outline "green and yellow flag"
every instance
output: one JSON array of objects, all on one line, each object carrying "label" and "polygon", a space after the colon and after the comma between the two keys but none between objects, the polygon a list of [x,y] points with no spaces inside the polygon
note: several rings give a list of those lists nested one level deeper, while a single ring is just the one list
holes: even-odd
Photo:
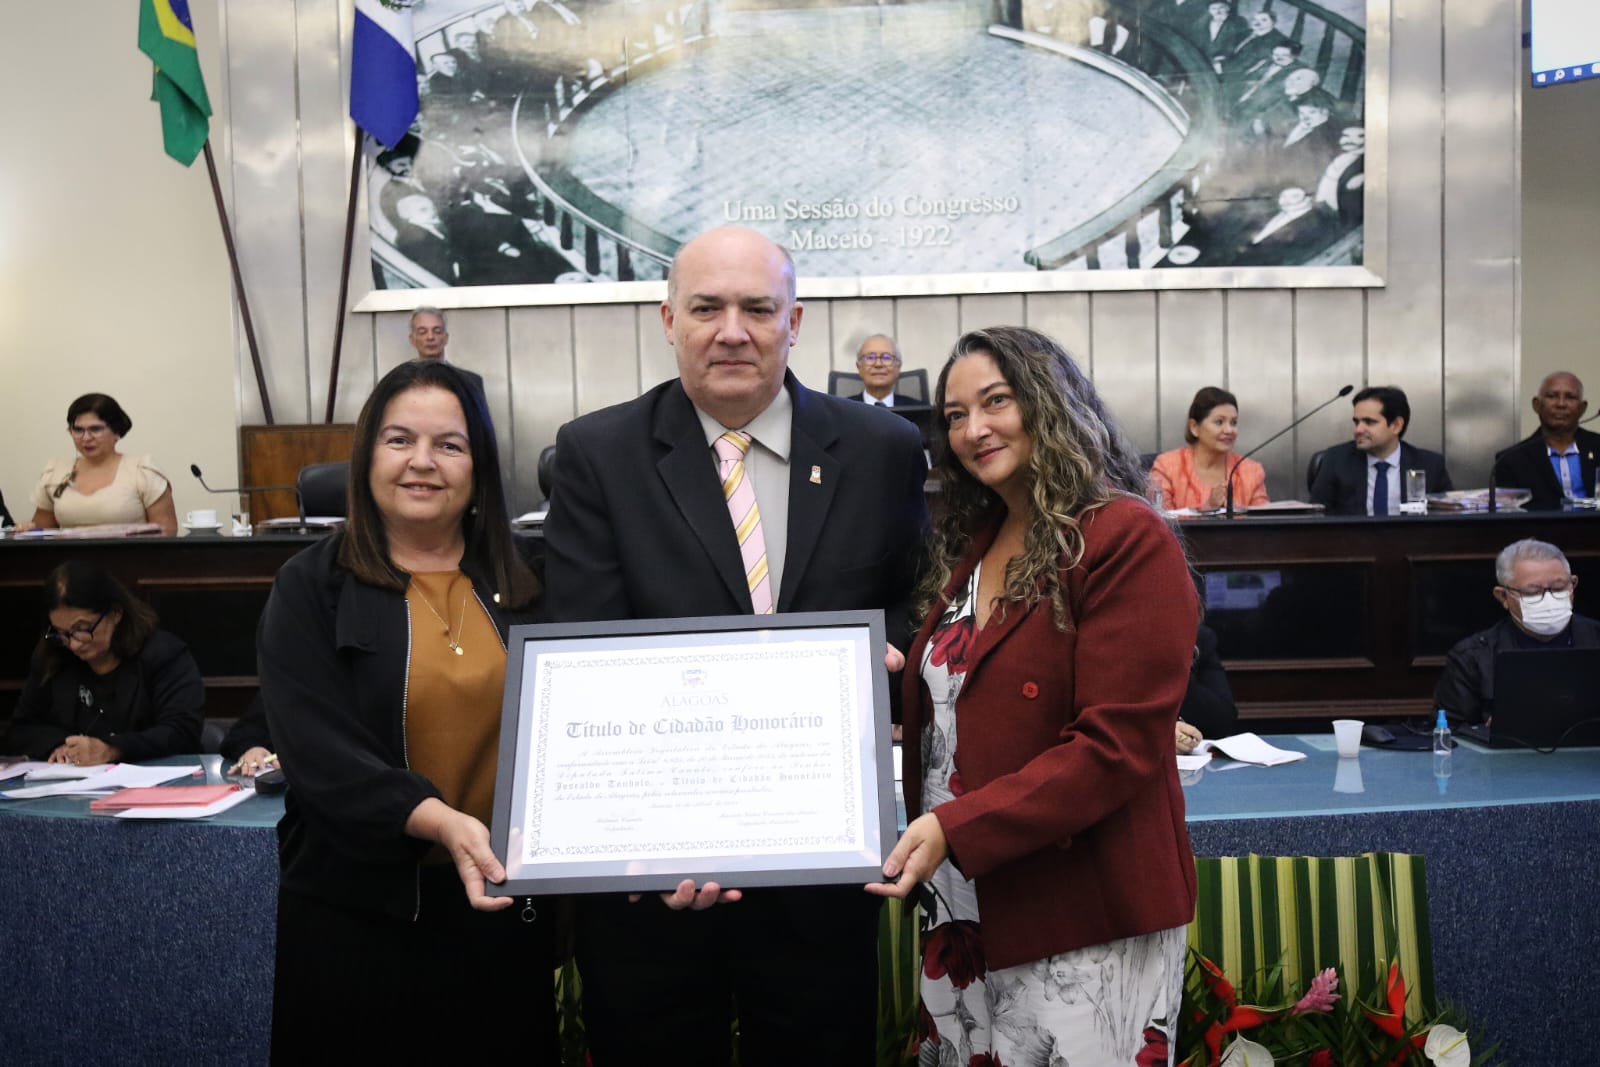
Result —
[{"label": "green and yellow flag", "polygon": [[188,0],[141,0],[138,46],[155,64],[152,98],[160,105],[165,152],[185,166],[192,164],[208,137],[211,109],[199,63]]}]

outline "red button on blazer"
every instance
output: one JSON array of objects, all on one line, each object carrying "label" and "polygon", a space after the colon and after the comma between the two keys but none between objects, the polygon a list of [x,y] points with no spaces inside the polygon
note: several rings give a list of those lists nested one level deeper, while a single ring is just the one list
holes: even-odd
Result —
[{"label": "red button on blazer", "polygon": [[1039,692],[1039,688],[1037,684],[1031,681],[1023,684],[1021,692],[1026,699],[1033,699],[1037,697]]}]

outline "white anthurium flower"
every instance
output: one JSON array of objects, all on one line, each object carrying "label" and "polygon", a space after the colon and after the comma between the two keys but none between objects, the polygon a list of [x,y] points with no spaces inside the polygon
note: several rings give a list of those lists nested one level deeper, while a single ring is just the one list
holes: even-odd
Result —
[{"label": "white anthurium flower", "polygon": [[1275,1063],[1274,1057],[1265,1046],[1241,1037],[1234,1041],[1222,1058],[1219,1067],[1274,1067]]},{"label": "white anthurium flower", "polygon": [[1450,1026],[1443,1024],[1437,1024],[1430,1028],[1423,1049],[1424,1053],[1430,1062],[1441,1067],[1471,1067],[1471,1051],[1466,1034]]}]

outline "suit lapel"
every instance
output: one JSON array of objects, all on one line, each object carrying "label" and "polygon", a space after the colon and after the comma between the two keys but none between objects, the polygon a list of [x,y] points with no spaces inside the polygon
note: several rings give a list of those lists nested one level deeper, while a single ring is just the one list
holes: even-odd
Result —
[{"label": "suit lapel", "polygon": [[653,430],[657,443],[665,449],[657,463],[657,471],[688,526],[700,542],[729,593],[747,614],[753,610],[738,546],[703,430],[690,401],[679,386],[667,392],[659,406]]},{"label": "suit lapel", "polygon": [[788,522],[782,581],[776,604],[777,611],[788,611],[814,554],[842,475],[843,463],[829,451],[838,440],[837,427],[823,404],[791,375],[786,375],[786,387],[791,389],[793,409],[789,467]]}]

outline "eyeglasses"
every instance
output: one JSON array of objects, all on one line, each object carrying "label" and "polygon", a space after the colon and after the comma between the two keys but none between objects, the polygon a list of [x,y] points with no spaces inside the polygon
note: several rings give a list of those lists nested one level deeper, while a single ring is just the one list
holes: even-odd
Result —
[{"label": "eyeglasses", "polygon": [[1526,600],[1539,601],[1548,593],[1564,595],[1572,591],[1574,582],[1569,579],[1551,582],[1547,587],[1537,588],[1520,588],[1512,586],[1501,586],[1506,590]]},{"label": "eyeglasses", "polygon": [[891,353],[866,353],[858,356],[858,363],[877,365],[890,364],[897,364],[901,362],[900,357]]},{"label": "eyeglasses", "polygon": [[69,645],[75,641],[80,641],[86,643],[91,640],[98,627],[105,617],[106,613],[102,612],[91,624],[80,624],[64,631],[48,625],[44,635],[44,640],[63,645]]},{"label": "eyeglasses", "polygon": [[99,437],[108,431],[109,427],[103,423],[80,427],[76,425],[69,426],[69,433],[75,437]]}]

